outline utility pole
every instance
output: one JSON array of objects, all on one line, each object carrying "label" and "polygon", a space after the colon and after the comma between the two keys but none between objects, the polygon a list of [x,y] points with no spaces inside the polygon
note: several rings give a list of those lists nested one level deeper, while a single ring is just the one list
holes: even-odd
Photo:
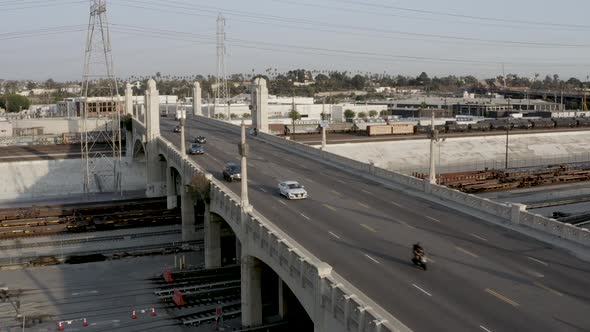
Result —
[{"label": "utility pole", "polygon": [[505,169],[508,169],[508,158],[509,136],[510,118],[510,116],[509,115],[507,119],[506,132],[506,137],[505,156]]},{"label": "utility pole", "polygon": [[435,141],[439,140],[438,139],[438,132],[435,128],[434,121],[435,118],[434,113],[434,109],[432,109],[431,112],[431,121],[430,154],[430,163],[429,180],[430,184],[436,184],[435,162],[434,155],[434,147]]},{"label": "utility pole", "polygon": [[182,109],[181,110],[177,110],[176,113],[178,116],[180,124],[181,130],[181,154],[183,157],[186,156],[185,137],[185,130],[186,116],[186,112],[183,105]]},{"label": "utility pole", "polygon": [[241,142],[238,146],[241,157],[241,206],[243,211],[249,210],[248,189],[247,166],[247,158],[249,154],[249,146],[246,141],[246,129],[244,119],[242,119],[241,124]]}]

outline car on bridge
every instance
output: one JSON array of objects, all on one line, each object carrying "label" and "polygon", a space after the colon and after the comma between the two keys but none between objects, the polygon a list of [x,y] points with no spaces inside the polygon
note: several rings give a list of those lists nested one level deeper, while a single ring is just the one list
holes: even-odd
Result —
[{"label": "car on bridge", "polygon": [[191,155],[201,155],[205,153],[204,149],[201,145],[197,144],[191,144],[190,148],[188,149],[188,153]]},{"label": "car on bridge", "polygon": [[175,126],[173,130],[174,133],[180,133],[181,131],[181,127],[179,126]]},{"label": "car on bridge", "polygon": [[203,136],[199,135],[194,138],[194,142],[200,144],[205,144],[206,142],[206,138]]},{"label": "car on bridge", "polygon": [[285,181],[280,183],[279,183],[278,187],[281,195],[285,196],[288,199],[304,199],[308,197],[308,194],[304,187],[296,181]]},{"label": "car on bridge", "polygon": [[234,163],[229,163],[225,165],[225,168],[223,172],[223,178],[228,181],[231,182],[235,180],[237,181],[241,181],[241,167],[238,165]]}]

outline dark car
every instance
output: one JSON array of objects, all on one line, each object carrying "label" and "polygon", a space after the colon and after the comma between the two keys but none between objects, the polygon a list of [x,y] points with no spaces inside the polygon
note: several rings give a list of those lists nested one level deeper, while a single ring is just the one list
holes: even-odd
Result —
[{"label": "dark car", "polygon": [[181,131],[181,127],[179,126],[175,126],[173,130],[174,133],[180,133]]},{"label": "dark car", "polygon": [[201,145],[197,144],[191,144],[190,148],[188,149],[188,153],[191,155],[200,155],[205,153],[204,149]]},{"label": "dark car", "polygon": [[232,163],[227,163],[223,172],[223,178],[228,181],[231,182],[235,180],[240,181],[241,181],[241,168],[239,165]]},{"label": "dark car", "polygon": [[203,136],[196,136],[194,140],[195,143],[204,144],[206,143],[206,138]]}]

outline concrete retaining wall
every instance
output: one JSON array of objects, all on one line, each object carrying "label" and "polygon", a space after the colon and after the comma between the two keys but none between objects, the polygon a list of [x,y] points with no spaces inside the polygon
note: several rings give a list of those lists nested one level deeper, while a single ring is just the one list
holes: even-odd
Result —
[{"label": "concrete retaining wall", "polygon": [[[11,120],[14,128],[25,128],[44,127],[43,134],[52,134],[75,133],[82,131],[83,125],[82,120],[77,118],[73,119],[59,118],[44,118],[42,119],[33,119]],[[91,131],[100,127],[104,128],[104,127],[108,120],[102,119],[92,119],[87,122],[87,128]],[[109,128],[111,126],[109,120]]]},{"label": "concrete retaining wall", "polygon": [[[39,198],[83,193],[82,182],[82,164],[80,159],[65,159],[63,160],[49,160],[27,161],[0,163],[0,200],[11,200]],[[122,185],[124,191],[146,189],[145,170],[145,162],[128,162],[122,161]],[[101,161],[98,165],[106,167],[106,163]],[[97,188],[93,188],[92,192],[101,192]]]}]

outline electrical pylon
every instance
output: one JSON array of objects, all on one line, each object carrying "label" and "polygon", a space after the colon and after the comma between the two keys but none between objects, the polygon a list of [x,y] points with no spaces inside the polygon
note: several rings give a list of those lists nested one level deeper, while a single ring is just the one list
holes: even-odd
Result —
[{"label": "electrical pylon", "polygon": [[217,19],[217,30],[216,34],[217,38],[217,67],[216,86],[214,92],[214,113],[217,115],[218,105],[226,105],[229,98],[229,92],[227,82],[225,62],[226,51],[225,42],[226,38],[225,31],[225,19],[220,12]]},{"label": "electrical pylon", "polygon": [[[121,154],[121,138],[120,113],[122,108],[119,100],[118,85],[114,73],[111,44],[107,16],[107,9],[106,0],[90,0],[90,12],[85,51],[85,56],[82,93],[81,114],[82,121],[81,144],[83,184],[84,194],[92,191],[109,192],[121,192],[121,178],[120,174]],[[106,142],[109,147],[108,151],[94,148],[97,142]],[[98,126],[98,120],[105,120],[105,125]],[[91,123],[96,125],[96,129],[90,129]]]}]

